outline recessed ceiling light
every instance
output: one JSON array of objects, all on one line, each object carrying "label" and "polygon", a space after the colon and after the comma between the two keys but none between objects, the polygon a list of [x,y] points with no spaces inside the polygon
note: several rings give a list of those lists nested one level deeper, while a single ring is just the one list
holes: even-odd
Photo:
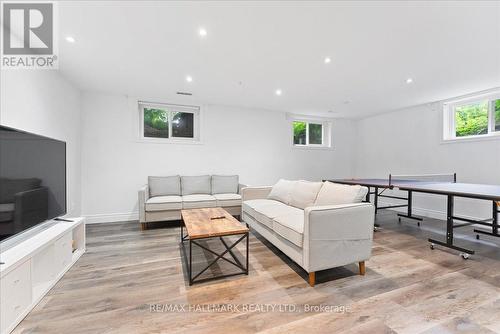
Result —
[{"label": "recessed ceiling light", "polygon": [[192,77],[188,75],[187,77],[186,75],[186,81],[188,82],[192,82],[193,80],[193,78]]},{"label": "recessed ceiling light", "polygon": [[204,28],[200,28],[198,32],[201,37],[203,37],[207,36],[207,30]]},{"label": "recessed ceiling light", "polygon": [[72,37],[70,36],[68,36],[65,38],[67,42],[74,43],[75,43],[75,39]]},{"label": "recessed ceiling light", "polygon": [[277,89],[275,92],[275,93],[277,96],[281,96],[282,94],[282,90],[281,89]]},{"label": "recessed ceiling light", "polygon": [[413,83],[413,79],[412,78],[408,78],[407,80],[406,78],[406,83],[409,84]]},{"label": "recessed ceiling light", "polygon": [[326,57],[324,60],[324,63],[327,64],[331,62],[331,58],[330,57]]}]

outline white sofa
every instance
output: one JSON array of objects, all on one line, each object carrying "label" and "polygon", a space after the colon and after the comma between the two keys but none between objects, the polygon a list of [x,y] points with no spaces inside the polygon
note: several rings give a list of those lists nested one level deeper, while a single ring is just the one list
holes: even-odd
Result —
[{"label": "white sofa", "polygon": [[147,228],[147,223],[151,222],[177,220],[181,219],[181,210],[192,208],[222,207],[231,214],[235,216],[241,216],[241,199],[240,190],[243,186],[239,184],[239,179],[238,175],[218,175],[182,176],[176,175],[174,176],[149,176],[147,185],[143,186],[138,192],[139,210],[139,220],[142,229]]},{"label": "white sofa", "polygon": [[358,262],[360,274],[365,275],[365,261],[369,259],[371,255],[374,221],[374,206],[369,203],[362,203],[368,190],[364,187],[335,184],[330,182],[317,182],[280,180],[275,186],[247,187],[242,189],[242,220],[284,253],[309,273],[309,284],[314,287],[315,281],[315,272]]}]

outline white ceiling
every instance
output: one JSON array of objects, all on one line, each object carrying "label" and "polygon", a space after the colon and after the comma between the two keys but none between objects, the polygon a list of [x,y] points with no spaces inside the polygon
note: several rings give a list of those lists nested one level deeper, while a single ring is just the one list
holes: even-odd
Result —
[{"label": "white ceiling", "polygon": [[[337,116],[355,118],[452,97],[500,86],[500,2],[395,2],[196,2],[149,2],[141,1],[85,2],[74,1],[60,3],[60,70],[82,90],[97,91],[186,103],[221,104],[303,113],[330,115],[327,110],[334,110]],[[203,39],[197,34],[200,27],[206,28],[208,35]],[[177,91],[193,92],[193,97],[176,96]],[[69,35],[77,41],[71,44],[63,39]],[[284,92],[280,97],[273,94],[278,87]],[[193,76],[193,82],[186,83],[186,75]],[[326,56],[332,59],[330,64],[323,63]],[[411,84],[405,84],[409,76],[415,81]]]}]

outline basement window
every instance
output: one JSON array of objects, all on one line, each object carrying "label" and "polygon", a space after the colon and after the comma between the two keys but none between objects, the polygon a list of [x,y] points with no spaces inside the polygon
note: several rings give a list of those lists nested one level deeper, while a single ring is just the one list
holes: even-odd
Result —
[{"label": "basement window", "polygon": [[153,141],[174,142],[188,142],[199,141],[199,107],[179,105],[155,103],[139,102],[140,124],[140,135],[141,139],[145,139]]},{"label": "basement window", "polygon": [[494,101],[494,105],[495,121],[495,130],[496,132],[500,132],[500,99],[498,99]]},{"label": "basement window", "polygon": [[310,147],[325,148],[330,147],[331,129],[331,123],[329,122],[318,120],[294,119],[292,122],[292,142],[293,146],[298,147]]},{"label": "basement window", "polygon": [[500,138],[500,93],[496,93],[471,97],[464,99],[450,102],[444,105],[444,133],[443,137],[445,141],[467,139],[494,138]]}]

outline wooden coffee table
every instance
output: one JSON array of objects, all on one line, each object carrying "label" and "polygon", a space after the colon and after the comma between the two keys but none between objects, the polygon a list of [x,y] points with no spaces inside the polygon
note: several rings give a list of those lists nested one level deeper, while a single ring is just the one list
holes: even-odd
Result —
[{"label": "wooden coffee table", "polygon": [[[187,209],[181,210],[182,223],[181,226],[181,244],[188,269],[189,281],[189,285],[199,282],[242,274],[248,275],[249,249],[249,229],[222,208],[202,208],[200,209]],[[205,268],[193,276],[192,267],[192,252],[193,244],[217,256]],[[242,270],[236,273],[227,274],[195,280],[220,259],[225,260]],[[225,247],[225,251],[218,253],[204,245],[200,244],[198,241],[211,238],[218,238]],[[244,266],[234,253],[233,248],[244,239],[246,239],[246,265]],[[240,236],[235,242],[230,245],[222,238],[229,236]],[[187,255],[185,247],[185,242],[189,242],[189,256]],[[229,253],[232,258],[232,260],[224,256]],[[184,227],[188,232],[184,236]]]}]

